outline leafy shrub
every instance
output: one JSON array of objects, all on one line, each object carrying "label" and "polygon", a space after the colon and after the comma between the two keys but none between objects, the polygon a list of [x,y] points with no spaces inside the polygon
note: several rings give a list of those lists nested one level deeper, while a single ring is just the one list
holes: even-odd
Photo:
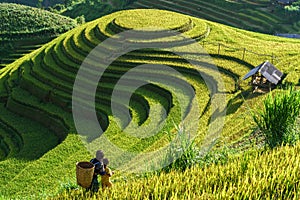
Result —
[{"label": "leafy shrub", "polygon": [[264,135],[266,139],[266,144],[272,148],[284,144],[294,144],[299,138],[299,130],[297,126],[297,121],[299,117],[300,111],[300,92],[291,87],[287,90],[274,94],[270,93],[264,101],[262,110],[253,115],[255,121],[257,125]]}]

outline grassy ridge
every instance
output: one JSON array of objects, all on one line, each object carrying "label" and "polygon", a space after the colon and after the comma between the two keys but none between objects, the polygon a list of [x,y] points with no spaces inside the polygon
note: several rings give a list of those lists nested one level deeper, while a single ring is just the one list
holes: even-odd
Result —
[{"label": "grassy ridge", "polygon": [[[274,64],[287,75],[285,82],[299,83],[300,73],[296,67],[300,61],[298,57],[300,44],[298,40],[285,39],[246,31],[189,16],[157,10],[132,10],[116,12],[76,28],[62,35],[35,51],[18,60],[0,71],[1,82],[1,93],[7,109],[43,125],[58,141],[49,152],[41,151],[41,155],[30,161],[24,161],[22,165],[26,166],[22,177],[17,172],[11,176],[8,170],[4,172],[5,176],[11,183],[0,188],[0,193],[6,196],[34,198],[39,198],[57,193],[61,188],[60,184],[70,181],[74,183],[74,178],[75,163],[80,160],[88,160],[91,156],[77,134],[71,134],[76,132],[71,112],[72,90],[77,72],[83,60],[89,52],[101,42],[124,29],[129,29],[133,27],[147,27],[151,25],[157,25],[157,19],[166,17],[162,28],[171,28],[179,30],[188,37],[196,38],[211,56],[224,82],[225,88],[218,92],[226,95],[226,100],[222,103],[227,106],[227,110],[220,110],[215,112],[226,112],[225,124],[221,134],[217,141],[219,146],[241,144],[246,143],[247,136],[251,136],[254,126],[249,110],[259,106],[264,96],[253,94],[241,79],[251,68],[270,58],[270,54],[275,55]],[[175,124],[181,123],[181,117],[186,118],[193,116],[194,102],[198,103],[201,115],[196,120],[200,127],[195,132],[200,145],[205,136],[209,121],[213,111],[210,104],[210,95],[207,87],[216,87],[216,81],[212,76],[206,84],[193,66],[180,56],[174,53],[159,49],[140,49],[120,56],[107,68],[98,85],[96,96],[96,106],[97,116],[100,124],[105,131],[104,135],[116,145],[126,151],[137,153],[151,151],[169,143],[167,132],[173,132]],[[146,181],[130,181],[132,185],[142,192],[143,197],[148,197],[149,193],[183,197],[179,195],[192,195],[195,188],[204,188],[211,192],[216,190],[219,195],[219,189],[210,187],[210,183],[202,184],[196,181],[195,176],[211,176],[212,185],[220,184],[220,188],[224,188],[233,183],[226,179],[225,173],[220,166],[213,166],[204,175],[202,169],[196,169],[190,172],[192,181],[190,192],[183,193],[184,187],[177,187],[170,190],[166,187],[161,187],[164,192],[155,187],[145,191],[138,185],[143,185]],[[126,94],[131,93],[134,88],[130,81],[148,81],[146,85],[134,91],[129,105],[125,105],[119,98],[111,100],[113,90]],[[180,47],[181,52],[195,62],[202,62],[201,57],[189,54],[188,45],[184,39],[179,40],[159,38],[149,42],[173,42]],[[139,64],[151,64],[168,65],[184,76],[182,77],[162,70],[156,71],[136,69]],[[134,130],[137,122],[139,129],[139,134],[146,135],[154,127],[161,125],[162,129],[155,134],[145,138],[139,138],[130,134],[125,130]],[[136,195],[136,190],[124,190],[124,182],[119,181],[113,194],[116,198],[125,195]],[[96,74],[104,65],[97,65],[102,59],[88,61],[92,67],[84,71],[88,75]],[[112,101],[119,108],[126,108],[129,112],[131,119],[126,118],[127,113],[120,112],[118,117],[112,114],[111,105]],[[112,166],[118,166],[121,159],[110,152],[105,152],[110,159]],[[107,150],[100,137],[95,137],[89,148],[96,146]],[[2,156],[6,159],[0,162],[3,166],[7,166],[20,155],[18,153],[10,157]],[[144,19],[138,25],[125,19],[129,16]],[[114,88],[122,77],[126,80],[124,87]],[[209,77],[209,73],[217,73],[201,68],[202,75]],[[161,113],[166,110],[166,123],[158,124],[163,120]],[[92,84],[88,78],[82,77],[83,84]],[[37,190],[34,185],[38,182],[43,182],[43,186]],[[186,90],[185,84],[192,85],[192,91]],[[112,46],[108,46],[102,50],[109,53]],[[82,90],[80,94],[84,96],[89,95],[87,91]],[[228,177],[235,175],[241,176],[230,170]],[[225,178],[219,182],[214,178],[219,176]],[[125,193],[116,193],[122,186]],[[20,131],[20,135],[25,139],[25,131]],[[128,75],[128,71],[135,70],[135,74]],[[90,107],[82,99],[82,106]],[[134,38],[132,42],[145,42]],[[238,90],[237,83],[241,86],[243,90]],[[265,173],[258,177],[263,180]],[[15,115],[8,113],[8,118]],[[247,51],[243,57],[244,47]],[[39,178],[34,180],[32,174]],[[7,138],[4,143],[10,144]],[[177,18],[182,19],[175,23]],[[103,146],[99,147],[100,140]],[[86,124],[91,123],[86,119]],[[25,171],[30,168],[30,173]],[[193,25],[189,26],[190,21]]]}]

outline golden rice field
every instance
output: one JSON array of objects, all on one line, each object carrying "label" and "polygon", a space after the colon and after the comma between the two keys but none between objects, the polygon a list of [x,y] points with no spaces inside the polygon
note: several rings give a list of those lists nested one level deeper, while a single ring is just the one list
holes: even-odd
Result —
[{"label": "golden rice field", "polygon": [[114,184],[114,186],[110,192],[100,192],[96,195],[92,195],[81,190],[65,193],[50,199],[80,199],[84,198],[97,199],[192,199],[285,199],[298,199],[300,190],[299,187],[299,167],[300,161],[298,156],[300,149],[299,143],[296,147],[281,147],[272,151],[260,152],[262,151],[251,151],[229,159],[228,163],[224,164],[212,165],[204,168],[194,167],[183,172],[173,171],[169,173],[163,173],[141,178],[136,178],[128,176],[128,180],[117,180]]}]

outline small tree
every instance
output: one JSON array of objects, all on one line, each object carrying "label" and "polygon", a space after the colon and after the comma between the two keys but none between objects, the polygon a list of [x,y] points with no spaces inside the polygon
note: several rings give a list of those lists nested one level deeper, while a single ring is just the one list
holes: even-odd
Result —
[{"label": "small tree", "polygon": [[259,128],[265,136],[266,140],[266,144],[272,148],[284,144],[294,144],[300,138],[299,127],[298,123],[300,111],[300,91],[295,90],[292,86],[286,91],[279,92],[275,94],[270,93],[264,101],[262,110],[259,111],[253,115],[254,120]]}]

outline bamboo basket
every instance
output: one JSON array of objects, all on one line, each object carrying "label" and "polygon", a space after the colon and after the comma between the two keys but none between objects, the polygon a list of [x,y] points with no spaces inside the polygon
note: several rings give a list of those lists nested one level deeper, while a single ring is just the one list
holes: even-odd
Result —
[{"label": "bamboo basket", "polygon": [[91,185],[94,172],[94,167],[93,163],[89,162],[77,162],[76,165],[76,174],[77,184],[84,188],[88,188]]}]

